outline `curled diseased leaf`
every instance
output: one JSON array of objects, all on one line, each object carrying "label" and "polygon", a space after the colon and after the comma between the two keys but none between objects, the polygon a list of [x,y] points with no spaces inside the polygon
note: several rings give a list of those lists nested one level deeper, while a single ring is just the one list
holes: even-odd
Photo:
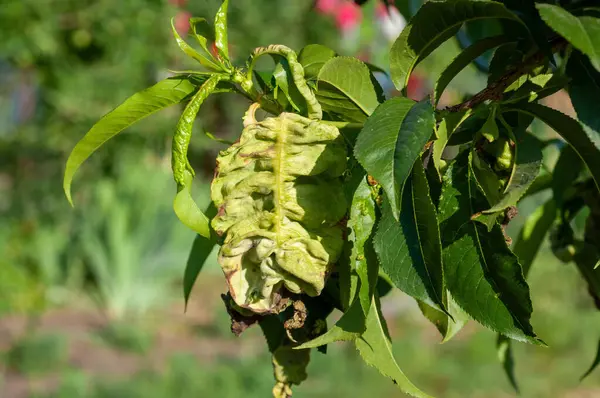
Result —
[{"label": "curled diseased leaf", "polygon": [[191,137],[193,124],[200,107],[203,102],[215,89],[218,83],[223,79],[223,75],[213,75],[207,80],[190,101],[184,110],[178,122],[172,142],[172,157],[171,161],[174,178],[177,184],[177,194],[173,204],[175,213],[182,223],[199,234],[206,238],[210,238],[209,220],[198,207],[191,195],[191,185],[194,176],[194,172],[187,157],[188,149]]},{"label": "curled diseased leaf", "polygon": [[226,64],[228,68],[230,67],[229,54],[228,48],[227,15],[229,0],[224,0],[215,17],[215,46],[218,52],[220,60]]},{"label": "curled diseased leaf", "polygon": [[211,197],[219,212],[211,223],[217,234],[226,236],[219,254],[219,262],[226,276],[231,296],[239,306],[259,313],[274,312],[284,288],[293,293],[305,293],[311,296],[320,294],[331,266],[339,258],[342,248],[342,226],[338,223],[345,215],[347,206],[342,186],[341,176],[346,167],[346,145],[337,128],[294,114],[286,113],[257,122],[253,116],[254,105],[246,116],[244,130],[238,143],[221,152],[217,159],[217,174],[211,185]]},{"label": "curled diseased leaf", "polygon": [[171,161],[174,178],[178,185],[178,191],[185,185],[184,178],[184,171],[188,170],[193,177],[194,173],[187,158],[187,154],[192,133],[193,124],[200,107],[204,101],[216,88],[219,82],[223,79],[223,75],[213,75],[204,83],[185,108],[177,124],[175,133],[172,142],[172,157]]},{"label": "curled diseased leaf", "polygon": [[289,48],[283,45],[270,45],[268,46],[255,49],[250,58],[251,60],[247,78],[251,81],[253,68],[256,61],[259,57],[266,54],[283,56],[286,59],[295,85],[297,89],[304,98],[307,105],[307,116],[311,119],[321,119],[323,114],[322,109],[313,92],[306,82],[304,69],[302,65],[298,60],[297,54]]}]

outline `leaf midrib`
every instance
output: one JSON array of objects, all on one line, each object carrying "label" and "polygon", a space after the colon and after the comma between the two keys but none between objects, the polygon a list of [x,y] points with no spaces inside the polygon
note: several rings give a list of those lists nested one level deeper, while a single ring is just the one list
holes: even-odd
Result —
[{"label": "leaf midrib", "polygon": [[[422,244],[421,243],[421,236],[419,228],[419,224],[415,205],[414,176],[413,179],[411,189],[411,198],[413,214],[413,218],[415,222],[415,228],[421,254],[429,282],[433,288],[433,292],[436,299],[436,304],[442,303],[441,299],[438,295],[434,281],[429,270],[428,262],[426,259]],[[419,159],[416,160],[419,161]]]},{"label": "leaf midrib", "polygon": [[275,233],[276,243],[279,248],[280,245],[281,228],[283,221],[282,204],[281,206],[283,179],[284,179],[283,172],[283,163],[285,143],[287,134],[287,120],[284,116],[279,119],[281,123],[278,130],[276,138],[275,147],[276,156],[274,168],[275,186],[274,195],[276,223],[275,224]]}]

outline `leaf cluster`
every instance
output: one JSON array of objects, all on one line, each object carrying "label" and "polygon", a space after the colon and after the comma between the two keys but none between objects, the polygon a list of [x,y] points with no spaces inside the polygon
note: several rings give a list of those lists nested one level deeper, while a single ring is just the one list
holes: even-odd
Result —
[{"label": "leaf cluster", "polygon": [[[341,340],[353,341],[366,363],[375,367],[407,393],[417,397],[429,396],[413,385],[396,364],[379,298],[395,287],[416,299],[425,317],[437,327],[446,342],[470,319],[498,333],[498,352],[514,386],[511,340],[544,345],[531,326],[533,306],[526,276],[545,238],[549,236],[554,254],[564,262],[573,262],[588,284],[595,302],[600,304],[600,279],[595,271],[600,255],[600,116],[595,102],[600,92],[600,10],[586,2],[563,2],[563,6],[534,2],[474,0],[427,1],[390,48],[390,78],[402,95],[386,100],[373,74],[373,67],[354,58],[337,56],[333,50],[321,45],[308,45],[298,53],[280,44],[256,49],[242,68],[233,65],[228,55],[227,14],[228,0],[224,0],[212,26],[204,19],[191,18],[192,34],[201,48],[197,51],[173,30],[179,48],[205,69],[182,72],[135,95],[100,120],[78,143],[67,162],[64,185],[68,200],[74,171],[102,144],[139,119],[168,106],[187,101],[173,138],[172,162],[177,191],[174,206],[180,220],[197,233],[185,273],[184,292],[186,301],[209,252],[221,241],[208,222],[217,210],[200,211],[189,191],[195,173],[186,156],[194,120],[203,100],[212,93],[229,92],[241,94],[274,116],[288,111],[339,128],[348,146],[348,165],[344,177],[344,194],[348,202],[344,249],[319,296],[290,295],[289,306],[262,317],[228,304],[237,332],[258,321],[274,356],[277,383],[274,396],[290,396],[290,385],[300,383],[311,347],[324,352],[328,343]],[[407,83],[416,66],[467,25],[483,20],[495,21],[496,30],[474,38],[440,75],[430,99],[415,101],[405,96]],[[475,95],[443,109],[438,106],[444,90],[460,71],[490,52],[487,87]],[[513,243],[506,230],[521,199],[548,189],[553,196],[529,217]],[[559,90],[567,90],[578,118],[572,118],[539,102]],[[531,131],[536,118],[561,136],[547,141]],[[575,237],[570,222],[585,209],[589,212],[583,237]],[[271,71],[255,70],[256,59],[267,54],[275,61]],[[550,168],[544,154],[548,148],[557,148],[561,153],[555,166]],[[344,313],[335,324],[327,327],[326,319],[335,308]],[[600,362],[596,359],[587,374]]]}]

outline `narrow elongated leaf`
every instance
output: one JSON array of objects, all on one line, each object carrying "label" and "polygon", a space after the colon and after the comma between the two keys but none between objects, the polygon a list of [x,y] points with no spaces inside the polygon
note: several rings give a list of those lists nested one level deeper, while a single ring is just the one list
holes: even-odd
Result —
[{"label": "narrow elongated leaf", "polygon": [[517,256],[522,267],[524,276],[526,277],[535,258],[542,244],[547,233],[550,229],[556,219],[557,213],[557,208],[554,200],[549,200],[541,206],[536,209],[527,219],[521,229],[512,249],[516,256]]},{"label": "narrow elongated leaf", "polygon": [[198,62],[205,67],[213,71],[223,71],[223,68],[215,62],[210,54],[203,54],[197,51],[183,40],[178,33],[175,27],[174,23],[174,19],[171,19],[172,31],[178,45],[181,50],[187,55]]},{"label": "narrow elongated leaf", "polygon": [[223,62],[229,63],[228,40],[228,36],[227,15],[229,0],[223,0],[223,2],[217,13],[215,17],[215,45],[219,54]]},{"label": "narrow elongated leaf", "polygon": [[[552,174],[543,168],[541,172],[537,179],[533,182],[523,197],[527,197],[543,191],[547,189],[551,188],[552,182]],[[580,162],[581,160],[579,157],[578,159]]]},{"label": "narrow elongated leaf", "polygon": [[567,73],[572,80],[569,89],[570,98],[577,115],[578,119],[585,129],[587,134],[597,145],[600,144],[600,112],[598,112],[597,102],[600,97],[600,73],[593,68],[589,61],[580,54],[576,52],[572,54],[567,66]]},{"label": "narrow elongated leaf", "polygon": [[210,51],[208,45],[208,39],[215,41],[214,32],[210,26],[205,18],[198,18],[194,17],[189,19],[189,24],[194,35],[197,40],[206,53],[210,55]]},{"label": "narrow elongated leaf", "polygon": [[189,162],[187,155],[192,133],[193,125],[200,107],[206,98],[213,93],[219,82],[223,79],[223,75],[213,75],[202,85],[198,91],[186,106],[177,124],[176,129],[172,141],[172,153],[171,162],[174,180],[177,182],[177,193],[173,204],[175,213],[182,223],[204,237],[209,239],[210,233],[209,220],[201,211],[193,199],[191,193],[191,186],[194,176],[194,172]]},{"label": "narrow elongated leaf", "polygon": [[359,295],[359,299],[366,318],[369,311],[374,290],[378,274],[378,266],[377,259],[373,250],[372,235],[376,220],[376,208],[371,189],[368,183],[366,177],[364,177],[355,192],[350,210],[350,217],[347,224],[350,231],[348,239],[352,244],[352,251],[350,257],[350,261],[351,269],[355,270],[360,280]]},{"label": "narrow elongated leaf", "polygon": [[372,305],[373,309],[369,313],[366,330],[362,336],[355,340],[355,344],[363,360],[369,365],[374,367],[384,375],[392,379],[399,389],[408,394],[414,397],[423,398],[432,398],[417,388],[405,375],[401,370],[396,362],[392,351],[392,347],[386,322],[381,312],[379,298],[374,295]]},{"label": "narrow elongated leaf", "polygon": [[588,56],[596,69],[600,71],[600,18],[588,16],[577,17],[570,13],[562,7],[549,4],[535,4],[544,22],[571,43],[576,48]]},{"label": "narrow elongated leaf", "polygon": [[500,179],[487,162],[483,160],[477,152],[472,153],[472,162],[471,167],[472,167],[475,180],[489,203],[494,203],[500,200],[502,196],[502,184]]},{"label": "narrow elongated leaf", "polygon": [[455,58],[452,61],[441,74],[436,83],[434,89],[434,105],[438,103],[443,92],[451,81],[465,68],[477,58],[487,51],[508,42],[510,39],[506,36],[502,35],[485,38],[476,42],[464,50]]},{"label": "narrow elongated leaf", "polygon": [[196,88],[186,79],[166,79],[145,90],[136,93],[97,122],[76,145],[69,156],[66,165],[63,184],[64,191],[69,202],[73,205],[70,188],[74,174],[85,160],[107,141],[126,128],[138,121],[164,108],[181,102],[194,92]]},{"label": "narrow elongated leaf", "polygon": [[369,174],[373,176],[382,186],[388,198],[394,219],[399,220],[401,196],[404,184],[410,173],[415,161],[432,135],[435,122],[432,105],[427,101],[417,103],[405,97],[396,97],[380,105],[365,124],[357,139],[355,147],[355,156]]},{"label": "narrow elongated leaf", "polygon": [[591,137],[577,121],[560,112],[539,104],[527,104],[513,110],[526,113],[538,118],[545,123],[563,137],[573,148],[584,162],[589,169],[595,182],[597,187],[600,187],[600,137]]},{"label": "narrow elongated leaf", "polygon": [[302,65],[304,69],[305,77],[307,80],[312,79],[316,79],[320,71],[327,61],[328,61],[336,56],[335,51],[325,46],[318,44],[309,44],[302,49],[299,54],[298,60]]},{"label": "narrow elongated leaf", "polygon": [[587,371],[581,376],[580,380],[584,379],[592,373],[600,363],[600,342],[599,342],[597,350],[596,355],[591,365]]},{"label": "narrow elongated leaf", "polygon": [[[355,246],[353,239],[357,237],[353,233],[352,228],[348,225],[348,239],[344,243],[343,251],[337,265],[339,280],[339,298],[343,309],[347,310],[353,302],[359,287],[359,277],[356,269]],[[346,199],[346,203],[351,204],[349,211],[354,213],[354,219],[358,215],[353,204],[355,197],[361,189],[360,187],[364,182],[366,178],[366,172],[354,157],[350,157],[348,161],[347,170],[345,174],[344,187],[344,192]],[[355,220],[351,222],[361,222]],[[351,213],[350,218],[353,218]]]},{"label": "narrow elongated leaf", "polygon": [[[217,236],[211,228],[209,239],[200,235],[196,235],[189,255],[184,273],[183,284],[183,288],[185,307],[187,310],[187,304],[197,277],[206,263],[208,257],[217,243]],[[205,213],[209,219],[216,215],[216,209],[212,203],[211,204]]]},{"label": "narrow elongated leaf", "polygon": [[429,195],[429,187],[420,157],[415,162],[412,173],[406,184],[402,197],[402,207],[400,215],[400,223],[395,219],[388,201],[384,201],[381,220],[378,226],[374,241],[375,250],[378,255],[382,269],[390,278],[396,287],[413,297],[446,312],[443,298],[444,286],[442,270],[442,262],[441,245],[436,210]]},{"label": "narrow elongated leaf", "polygon": [[192,133],[193,125],[200,107],[206,98],[214,92],[220,82],[224,79],[224,75],[214,74],[202,85],[186,106],[178,121],[172,141],[172,155],[171,162],[174,178],[178,185],[178,191],[184,184],[183,172],[186,170],[190,172],[193,177],[194,173],[188,161],[187,154]]},{"label": "narrow elongated leaf", "polygon": [[443,2],[431,1],[424,3],[393,44],[390,54],[391,77],[397,89],[402,90],[407,86],[409,77],[415,66],[444,42],[456,34],[463,23],[473,20],[490,19],[498,18],[512,20],[520,23],[520,20],[501,3],[492,1],[457,0]]},{"label": "narrow elongated leaf", "polygon": [[543,157],[542,151],[538,140],[528,133],[523,133],[518,137],[515,147],[515,160],[509,181],[500,199],[490,208],[481,212],[484,214],[491,214],[500,212],[512,206],[516,206],[517,202],[525,193],[529,187],[537,177],[540,171]]},{"label": "narrow elongated leaf", "polygon": [[510,383],[514,390],[518,393],[519,389],[514,370],[514,358],[513,356],[511,340],[505,336],[499,334],[497,340],[497,352],[499,360],[503,366],[504,371],[508,378]]},{"label": "narrow elongated leaf", "polygon": [[371,74],[367,66],[357,58],[340,56],[331,59],[325,63],[318,74],[317,97],[322,106],[324,111],[338,115],[349,121],[364,122],[373,112],[379,104],[376,90],[371,79]]},{"label": "narrow elongated leaf", "polygon": [[447,288],[461,308],[482,325],[516,340],[538,343],[530,323],[532,308],[529,291],[516,256],[508,249],[500,225],[495,225],[489,233],[485,226],[471,220],[471,215],[488,204],[478,191],[469,162],[470,154],[465,150],[449,167],[445,176],[439,207],[443,253],[444,275]]}]

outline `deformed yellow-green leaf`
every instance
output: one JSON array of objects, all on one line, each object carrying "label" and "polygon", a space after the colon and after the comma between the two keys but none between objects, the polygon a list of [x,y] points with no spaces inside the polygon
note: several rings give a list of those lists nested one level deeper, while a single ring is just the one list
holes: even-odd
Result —
[{"label": "deformed yellow-green leaf", "polygon": [[273,312],[280,298],[280,290],[284,287],[292,293],[305,293],[311,296],[319,295],[325,284],[326,277],[343,250],[342,228],[338,223],[345,215],[347,207],[341,177],[346,167],[346,145],[337,128],[296,114],[285,113],[257,122],[251,114],[246,117],[244,130],[238,143],[221,152],[217,159],[217,174],[211,185],[211,197],[218,211],[211,224],[218,235],[225,236],[218,260],[228,281],[230,294],[237,305],[257,313]]}]

